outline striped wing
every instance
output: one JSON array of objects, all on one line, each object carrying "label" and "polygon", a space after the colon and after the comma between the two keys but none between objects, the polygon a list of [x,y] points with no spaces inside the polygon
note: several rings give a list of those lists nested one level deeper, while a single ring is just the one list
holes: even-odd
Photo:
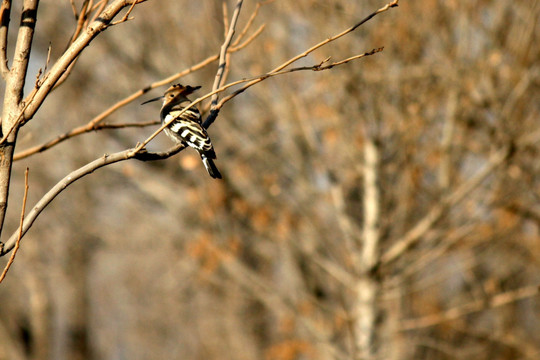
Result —
[{"label": "striped wing", "polygon": [[186,118],[184,115],[188,114],[189,110],[179,118],[175,118],[173,113],[171,113],[165,117],[164,121],[167,122],[174,118],[174,119],[165,130],[166,134],[173,139],[184,143],[200,151],[213,153],[213,147],[210,139],[206,131],[200,123],[200,115],[197,110],[199,122],[195,121],[194,117],[191,113]]},{"label": "striped wing", "polygon": [[201,124],[202,120],[201,115],[197,108],[191,108],[185,111],[184,113],[180,114],[184,108],[183,106],[175,105],[167,114],[167,115],[175,118],[181,117],[183,119],[195,122]]}]

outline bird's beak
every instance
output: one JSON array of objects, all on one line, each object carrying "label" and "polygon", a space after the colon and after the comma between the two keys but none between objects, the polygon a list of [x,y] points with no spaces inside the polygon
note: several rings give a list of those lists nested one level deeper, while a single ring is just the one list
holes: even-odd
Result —
[{"label": "bird's beak", "polygon": [[193,87],[188,85],[186,88],[187,91],[185,91],[189,94],[190,94],[201,88],[201,86],[197,86]]},{"label": "bird's beak", "polygon": [[140,104],[142,105],[152,102],[163,99],[164,96],[160,96],[155,98],[154,98],[146,101]]}]

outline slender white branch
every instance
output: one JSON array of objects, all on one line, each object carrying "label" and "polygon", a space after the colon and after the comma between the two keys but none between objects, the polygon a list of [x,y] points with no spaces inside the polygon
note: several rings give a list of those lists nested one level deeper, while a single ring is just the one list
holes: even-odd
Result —
[{"label": "slender white branch", "polygon": [[[237,23],[242,6],[244,0],[238,0],[235,8],[226,37],[221,47],[219,58],[218,70],[217,71],[212,89],[213,91],[218,89],[222,85],[223,77],[227,63],[227,55],[229,46],[230,46],[236,30]],[[219,93],[215,93],[212,97],[212,107],[215,107],[217,104]]]}]

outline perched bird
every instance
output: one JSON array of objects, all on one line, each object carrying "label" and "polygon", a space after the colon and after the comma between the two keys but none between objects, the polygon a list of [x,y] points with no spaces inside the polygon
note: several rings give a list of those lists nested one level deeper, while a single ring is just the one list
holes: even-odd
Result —
[{"label": "perched bird", "polygon": [[207,171],[212,178],[222,179],[222,177],[213,160],[217,158],[209,137],[206,130],[202,125],[202,121],[200,113],[197,108],[192,107],[181,113],[191,101],[186,97],[201,88],[198,86],[185,86],[177,84],[172,86],[166,91],[164,95],[147,101],[140,105],[159,100],[163,100],[163,105],[160,112],[160,116],[161,122],[170,124],[163,131],[174,141],[189,146],[197,150]]}]

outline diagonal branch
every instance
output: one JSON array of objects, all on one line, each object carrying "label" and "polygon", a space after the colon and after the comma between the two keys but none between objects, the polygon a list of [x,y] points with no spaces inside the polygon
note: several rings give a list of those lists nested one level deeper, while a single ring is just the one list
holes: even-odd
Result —
[{"label": "diagonal branch", "polygon": [[209,57],[195,65],[181,72],[177,73],[162,80],[153,83],[140,89],[114,104],[114,105],[97,115],[86,124],[74,128],[43,144],[32,147],[15,154],[14,159],[16,161],[46,150],[74,136],[95,130],[97,125],[101,123],[106,118],[118,110],[155,88],[162,86],[200,69],[217,60],[219,55],[215,55]]},{"label": "diagonal branch", "polygon": [[83,50],[98,35],[110,26],[112,20],[123,8],[144,2],[145,0],[116,0],[105,8],[94,21],[89,24],[89,25],[71,45],[59,59],[45,76],[42,83],[27,109],[24,111],[24,117],[27,121],[33,117],[57,82],[69,68]]},{"label": "diagonal branch", "polygon": [[[119,101],[92,119],[87,124],[76,127],[40,145],[37,145],[15,154],[13,159],[16,161],[46,150],[71,138],[78,135],[95,130],[97,125],[106,118],[118,110],[155,88],[165,85],[178,79],[201,69],[219,59],[219,55],[215,54],[205,59],[187,69],[163,79],[148,85],[140,89]],[[241,50],[251,43],[265,29],[263,24],[241,44],[229,48],[228,52],[233,53]]]},{"label": "diagonal branch", "polygon": [[[212,90],[216,90],[218,88],[222,85],[223,76],[227,61],[226,61],[228,50],[233,38],[237,24],[238,19],[241,9],[244,0],[238,0],[235,8],[227,35],[224,42],[221,47],[218,68]],[[218,96],[218,92],[212,96],[212,103],[213,105],[217,104]]]},{"label": "diagonal branch", "polygon": [[185,148],[183,145],[179,144],[167,151],[155,153],[148,153],[143,149],[136,152],[135,149],[129,149],[109,155],[107,154],[93,161],[70,173],[61,180],[44,195],[36,204],[28,214],[17,230],[0,249],[0,256],[4,255],[13,249],[20,237],[24,236],[39,215],[58,195],[70,185],[83,177],[92,173],[96,170],[108,165],[118,162],[134,158],[143,161],[158,160],[165,159],[176,154]]},{"label": "diagonal branch", "polygon": [[106,123],[88,124],[87,125],[75,128],[65,133],[59,135],[55,138],[44,144],[36,146],[14,155],[14,161],[16,161],[30,156],[30,155],[42,152],[62,142],[74,137],[82,135],[87,133],[101,130],[126,128],[137,127],[144,127],[157,125],[161,122],[157,120],[153,121],[126,123],[110,124]]},{"label": "diagonal branch", "polygon": [[400,328],[401,331],[405,331],[424,328],[436,325],[445,322],[457,319],[464,316],[480,311],[499,307],[528,298],[538,296],[540,289],[537,285],[532,285],[497,294],[488,299],[479,299],[438,313],[417,318],[409,319],[402,321]]},{"label": "diagonal branch", "polygon": [[[216,90],[223,84],[225,71],[228,63],[228,48],[230,47],[233,37],[235,33],[238,19],[243,2],[243,0],[238,0],[231,20],[228,32],[224,41],[221,47],[218,68],[212,89],[212,92]],[[219,96],[217,92],[212,95],[211,104],[210,114],[207,118],[206,123],[212,118],[211,122],[215,121],[215,117],[216,118],[219,111],[220,110],[216,109]]]},{"label": "diagonal branch", "polygon": [[[215,120],[216,116],[213,114],[218,112],[224,104],[250,87],[264,80],[268,77],[273,76],[279,73],[288,66],[305,57],[313,52],[329,43],[334,41],[352,32],[365,23],[377,15],[390,9],[398,6],[398,0],[394,0],[383,7],[370,14],[359,22],[338,34],[335,35],[325,40],[320,42],[294,57],[286,61],[268,73],[267,72],[267,77],[258,77],[250,81],[232,94],[225,97],[215,106],[213,106],[213,110],[204,123],[204,125],[207,129]],[[360,56],[372,55],[367,53]],[[318,70],[325,70],[327,69],[321,68]],[[351,59],[345,61],[345,63],[351,60]]]},{"label": "diagonal branch", "polygon": [[[343,60],[324,65],[330,59],[328,58],[318,64],[310,66],[304,66],[292,68],[284,70],[275,71],[275,69],[270,72],[247,79],[239,80],[228,84],[215,91],[222,92],[230,87],[245,83],[245,85],[231,94],[223,98],[218,104],[215,109],[215,111],[219,111],[223,106],[224,104],[245,91],[249,88],[269,78],[285,74],[301,71],[309,70],[314,71],[320,71],[329,70],[337,66],[346,64],[354,60],[373,55],[383,50],[382,47],[362,54],[356,55]],[[212,124],[215,119],[216,118],[209,115],[203,125],[206,129]]]}]

